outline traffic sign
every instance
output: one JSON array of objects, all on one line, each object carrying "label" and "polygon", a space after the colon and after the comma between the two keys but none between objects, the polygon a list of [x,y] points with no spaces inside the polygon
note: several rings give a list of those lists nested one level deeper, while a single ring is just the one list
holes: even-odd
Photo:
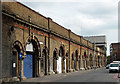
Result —
[{"label": "traffic sign", "polygon": [[23,56],[21,52],[19,56],[20,56],[20,58],[21,60]]}]

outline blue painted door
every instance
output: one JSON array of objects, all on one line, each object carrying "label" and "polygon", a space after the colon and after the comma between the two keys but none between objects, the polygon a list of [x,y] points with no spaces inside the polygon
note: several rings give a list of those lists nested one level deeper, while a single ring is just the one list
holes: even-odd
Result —
[{"label": "blue painted door", "polygon": [[27,78],[32,78],[33,76],[33,56],[31,54],[27,54],[25,59],[24,60],[24,76]]}]

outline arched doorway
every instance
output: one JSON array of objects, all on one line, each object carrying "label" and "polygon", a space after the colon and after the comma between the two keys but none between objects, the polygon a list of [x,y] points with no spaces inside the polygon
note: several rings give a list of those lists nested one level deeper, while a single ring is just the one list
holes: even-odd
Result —
[{"label": "arched doorway", "polygon": [[94,68],[97,68],[97,57],[98,56],[94,55]]},{"label": "arched doorway", "polygon": [[85,70],[85,57],[83,55],[83,67]]},{"label": "arched doorway", "polygon": [[100,67],[100,56],[98,56],[98,67]]},{"label": "arched doorway", "polygon": [[69,55],[67,50],[66,55],[66,62],[65,60],[66,64],[65,62],[66,68],[66,72],[69,72]]},{"label": "arched doorway", "polygon": [[46,46],[45,46],[42,52],[41,63],[41,74],[46,75],[48,74],[48,50]]},{"label": "arched doorway", "polygon": [[15,41],[13,45],[12,52],[12,77],[20,77],[20,58],[19,57],[20,53],[23,53],[23,47],[21,43],[22,42],[16,41]]},{"label": "arched doorway", "polygon": [[74,63],[74,70],[76,70],[76,53],[75,51]]},{"label": "arched doorway", "polygon": [[75,56],[74,55],[74,51],[72,54],[71,66],[71,67],[73,70],[74,72],[74,60]]},{"label": "arched doorway", "polygon": [[89,63],[90,61],[90,67],[92,70],[93,66],[93,65],[92,61],[93,63],[92,54],[90,54]]},{"label": "arched doorway", "polygon": [[33,39],[32,38],[29,42],[29,43],[26,44],[26,58],[24,60],[24,76],[27,78],[38,77],[39,75],[39,56],[40,50],[39,49],[40,45],[39,47],[39,42],[38,42]]},{"label": "arched doorway", "polygon": [[84,52],[83,61],[83,68],[86,69],[86,52]]},{"label": "arched doorway", "polygon": [[65,54],[64,56],[65,51],[64,50],[64,46],[60,46],[59,52],[59,56],[57,62],[57,69],[58,73],[60,73],[64,72],[65,68],[65,60],[64,62],[65,58]]},{"label": "arched doorway", "polygon": [[75,52],[74,65],[74,69],[77,70],[78,70],[78,50],[75,51]]},{"label": "arched doorway", "polygon": [[56,47],[53,53],[53,72],[57,73],[57,58],[58,60],[57,54],[57,50]]},{"label": "arched doorway", "polygon": [[81,64],[81,56],[79,54],[79,63],[78,61],[79,71],[81,67],[80,68]]},{"label": "arched doorway", "polygon": [[103,57],[101,55],[101,66],[103,66]]}]

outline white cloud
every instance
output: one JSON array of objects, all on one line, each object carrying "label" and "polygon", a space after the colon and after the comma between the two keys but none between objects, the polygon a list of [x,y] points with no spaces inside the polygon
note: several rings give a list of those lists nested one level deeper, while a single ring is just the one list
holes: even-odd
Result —
[{"label": "white cloud", "polygon": [[102,20],[97,18],[92,17],[84,14],[79,14],[79,16],[77,16],[77,17],[84,27],[85,28],[94,30],[95,29],[100,26],[104,24]]}]

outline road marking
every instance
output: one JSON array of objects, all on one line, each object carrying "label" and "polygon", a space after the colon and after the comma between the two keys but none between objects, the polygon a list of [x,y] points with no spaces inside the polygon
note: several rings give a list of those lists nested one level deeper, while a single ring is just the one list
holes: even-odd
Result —
[{"label": "road marking", "polygon": [[117,72],[113,78],[116,79],[118,78],[118,74]]}]

